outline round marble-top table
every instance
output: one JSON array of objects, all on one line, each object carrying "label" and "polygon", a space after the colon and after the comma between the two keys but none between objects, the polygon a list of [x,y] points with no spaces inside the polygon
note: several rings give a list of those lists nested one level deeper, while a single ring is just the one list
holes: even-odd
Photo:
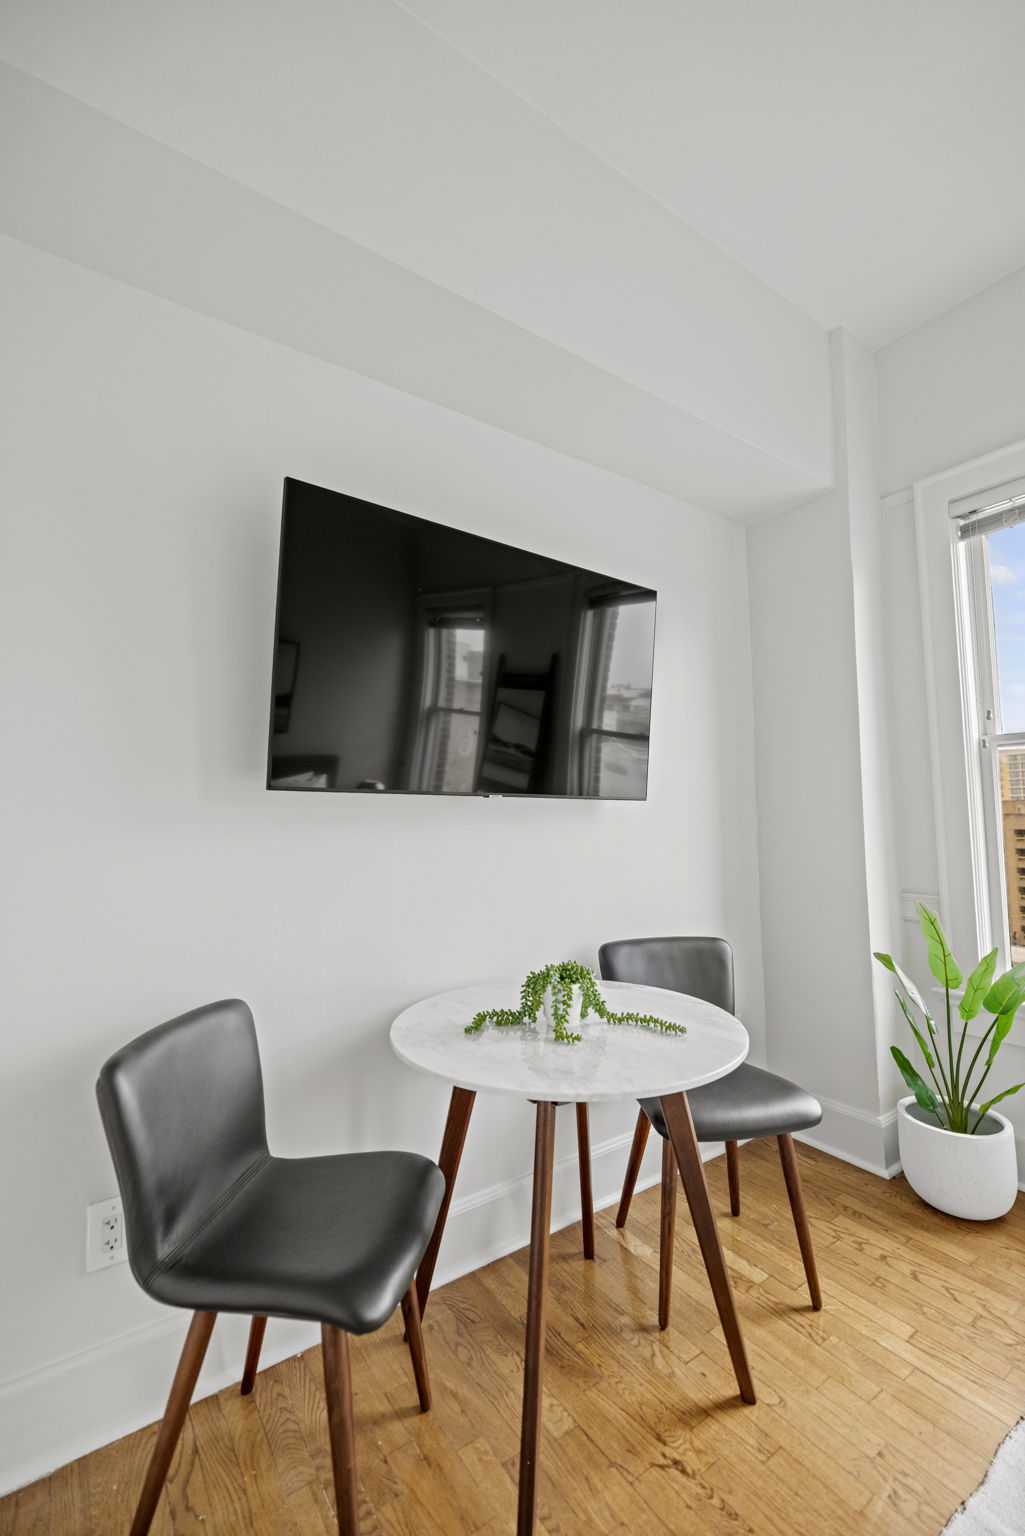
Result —
[{"label": "round marble-top table", "polygon": [[590,1187],[587,1104],[618,1099],[659,1098],[742,1398],[754,1403],[754,1389],[685,1091],[724,1076],[741,1064],[748,1053],[748,1033],[735,1017],[702,1000],[654,987],[604,981],[599,986],[612,1011],[650,1014],[686,1027],[686,1034],[664,1033],[642,1026],[583,1021],[580,1044],[556,1043],[543,1027],[489,1025],[469,1036],[464,1029],[479,1010],[518,1007],[519,982],[507,980],[450,991],[420,1001],[398,1016],[391,1027],[391,1044],[401,1061],[454,1084],[439,1160],[447,1185],[436,1227],[416,1278],[421,1312],[426,1305],[476,1093],[482,1091],[527,1098],[536,1104],[535,1145],[517,1536],[529,1536],[534,1529],[556,1109],[561,1102],[576,1104],[586,1256],[593,1257],[593,1228],[588,1242]]}]

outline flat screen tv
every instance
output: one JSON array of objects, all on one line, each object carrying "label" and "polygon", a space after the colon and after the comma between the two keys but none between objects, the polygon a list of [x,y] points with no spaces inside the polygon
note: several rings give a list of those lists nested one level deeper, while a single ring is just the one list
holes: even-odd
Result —
[{"label": "flat screen tv", "polygon": [[282,521],[267,784],[270,789],[447,795],[507,795],[639,800],[646,798],[656,591],[341,493],[286,478]]}]

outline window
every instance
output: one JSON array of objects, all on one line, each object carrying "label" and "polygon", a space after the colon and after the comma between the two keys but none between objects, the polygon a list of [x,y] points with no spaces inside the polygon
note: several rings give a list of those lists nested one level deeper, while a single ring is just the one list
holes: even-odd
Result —
[{"label": "window", "polygon": [[579,775],[582,794],[598,796],[611,779],[615,784],[614,794],[620,798],[643,798],[646,784],[651,698],[651,662],[655,608],[653,597],[634,598],[619,591],[611,597],[591,596],[585,618],[580,673]]},{"label": "window", "polygon": [[976,776],[993,939],[1014,963],[1025,960],[1025,937],[1018,898],[1025,895],[1025,886],[1016,886],[1015,860],[1021,857],[1025,840],[1025,495],[1014,495],[953,508],[959,559],[957,566],[966,642],[966,661],[971,673],[962,680],[969,723],[976,733]]},{"label": "window", "polygon": [[[1025,715],[1016,704],[1015,613],[1025,616],[1024,581],[1018,583],[1014,552],[1000,546],[1023,535],[1006,514],[1025,503],[1025,441],[917,482],[913,488],[925,661],[929,740],[929,775],[933,792],[938,909],[956,955],[970,958],[997,946],[1001,967],[1010,963],[1012,940],[1025,941],[1025,927],[1016,889],[1016,859],[1025,860],[1025,815],[1004,819],[1000,759],[1004,751],[1025,756]],[[1005,773],[1007,804],[1025,806],[1013,798],[1011,762]],[[998,522],[981,527],[983,514],[996,516]]]}]

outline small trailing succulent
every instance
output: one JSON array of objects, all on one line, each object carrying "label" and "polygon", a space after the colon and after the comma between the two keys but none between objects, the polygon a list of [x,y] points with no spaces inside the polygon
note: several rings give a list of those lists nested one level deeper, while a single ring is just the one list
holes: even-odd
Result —
[{"label": "small trailing succulent", "polygon": [[[936,914],[920,902],[917,906],[922,934],[926,940],[931,974],[945,989],[945,1040],[939,1035],[933,1017],[914,984],[888,954],[875,952],[874,957],[898,979],[895,995],[922,1054],[934,1086],[930,1087],[899,1048],[891,1045],[891,1053],[919,1106],[934,1115],[940,1127],[957,1134],[975,1134],[992,1105],[1019,1091],[1023,1083],[1006,1089],[981,1105],[977,1103],[998,1052],[1025,997],[1025,963],[1017,964],[993,981],[998,952],[995,948],[982,958],[965,983],[958,1007],[961,1023],[957,1036],[952,1023],[951,990],[961,987],[963,979]],[[967,1066],[963,1069],[968,1024],[983,1008],[993,1016]],[[970,1080],[984,1049],[987,1057],[974,1084]],[[923,1035],[911,1008],[923,1015],[926,1031]]]},{"label": "small trailing succulent", "polygon": [[629,1012],[613,1013],[599,991],[594,973],[586,966],[576,961],[562,961],[529,973],[521,985],[519,1009],[495,1009],[478,1012],[464,1031],[468,1034],[480,1032],[488,1022],[498,1027],[525,1026],[535,1024],[542,1009],[545,991],[551,989],[555,1040],[564,1043],[577,1043],[583,1037],[570,1031],[568,1025],[574,987],[580,987],[582,1020],[592,1011],[606,1023],[640,1025],[666,1033],[685,1034],[686,1027],[653,1016]]}]

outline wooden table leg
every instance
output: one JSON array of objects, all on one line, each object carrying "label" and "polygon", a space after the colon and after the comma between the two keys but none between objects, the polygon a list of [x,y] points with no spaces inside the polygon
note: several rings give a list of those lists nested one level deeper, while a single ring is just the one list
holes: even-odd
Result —
[{"label": "wooden table leg", "polygon": [[536,1128],[526,1331],[524,1388],[521,1436],[517,1536],[532,1536],[535,1515],[537,1466],[542,1406],[542,1372],[545,1342],[545,1323],[554,1156],[555,1104],[539,1101],[536,1106]]},{"label": "wooden table leg", "polygon": [[658,1317],[660,1330],[668,1329],[669,1323],[674,1259],[677,1167],[672,1144],[667,1138],[663,1143],[661,1186]]},{"label": "wooden table leg", "polygon": [[686,1094],[679,1093],[662,1097],[661,1106],[679,1168],[697,1237],[743,1401],[751,1403],[757,1401],[723,1253],[709,1198],[702,1162]]},{"label": "wooden table leg", "polygon": [[476,1095],[474,1091],[453,1087],[439,1158],[439,1165],[445,1177],[445,1191],[432,1236],[420,1264],[416,1279],[417,1297],[422,1318],[430,1292],[432,1279],[442,1239],[474,1102]]},{"label": "wooden table leg", "polygon": [[585,1259],[593,1260],[595,1255],[594,1215],[589,1138],[589,1121],[587,1102],[575,1104],[576,1115],[583,1249]]},{"label": "wooden table leg", "polygon": [[617,1228],[623,1228],[626,1222],[640,1170],[644,1152],[651,1128],[651,1123],[643,1109],[639,1109],[631,1148],[627,1165],[621,1199],[615,1222]]}]

